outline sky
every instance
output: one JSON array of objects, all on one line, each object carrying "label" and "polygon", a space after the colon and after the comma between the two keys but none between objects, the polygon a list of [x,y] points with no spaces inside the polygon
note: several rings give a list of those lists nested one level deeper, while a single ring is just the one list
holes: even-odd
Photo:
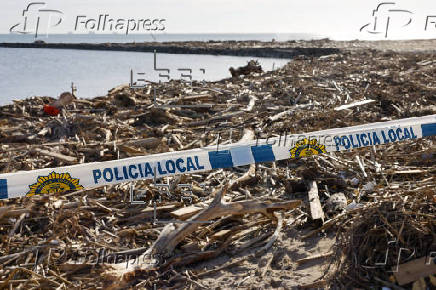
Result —
[{"label": "sky", "polygon": [[[23,10],[31,3],[35,3],[28,15],[26,31],[30,32],[36,23],[37,15],[40,16],[39,32],[60,33],[90,33],[92,20],[86,28],[84,22],[106,14],[115,21],[122,19],[127,22],[130,18],[142,29],[140,19],[163,19],[164,33],[308,33],[340,40],[353,39],[368,39],[372,40],[436,38],[436,1],[432,0],[375,1],[369,0],[298,0],[145,0],[76,0],[72,1],[50,0],[23,1],[19,0],[2,0],[2,9],[0,9],[0,33],[9,33],[12,26],[14,32],[23,31]],[[78,15],[83,23],[75,27]],[[119,32],[123,34],[128,27],[120,27]],[[108,33],[103,31],[94,29],[93,33]],[[60,12],[48,12],[43,9],[55,10]],[[374,16],[373,11],[382,3]],[[138,33],[142,31],[136,30],[129,33]],[[55,25],[60,19],[60,23]]]}]

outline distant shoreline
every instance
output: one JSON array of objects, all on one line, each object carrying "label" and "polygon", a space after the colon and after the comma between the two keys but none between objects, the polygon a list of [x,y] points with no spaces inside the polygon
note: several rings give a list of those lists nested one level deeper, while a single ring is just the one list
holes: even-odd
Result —
[{"label": "distant shoreline", "polygon": [[339,48],[319,47],[280,47],[268,46],[269,43],[253,41],[227,41],[221,42],[218,41],[214,42],[194,42],[140,43],[46,43],[42,42],[28,43],[0,43],[0,47],[11,48],[38,48],[61,49],[93,50],[112,51],[152,52],[156,51],[160,53],[179,54],[223,55],[230,56],[244,56],[274,58],[292,58],[298,55],[317,56],[332,54],[340,52]]},{"label": "distant shoreline", "polygon": [[57,43],[33,42],[6,42],[0,43],[0,47],[13,48],[38,48],[61,49],[116,51],[149,52],[156,51],[160,53],[179,54],[217,55],[255,57],[278,58],[289,59],[299,55],[303,55],[313,57],[341,53],[346,51],[365,50],[370,49],[384,51],[393,51],[407,53],[436,53],[436,39],[408,40],[389,40],[367,41],[354,40],[350,41],[336,41],[328,39],[317,39],[315,40],[266,41],[251,40],[205,41],[181,41],[159,42],[140,42],[120,43],[116,42],[96,43],[67,43],[61,42]]}]

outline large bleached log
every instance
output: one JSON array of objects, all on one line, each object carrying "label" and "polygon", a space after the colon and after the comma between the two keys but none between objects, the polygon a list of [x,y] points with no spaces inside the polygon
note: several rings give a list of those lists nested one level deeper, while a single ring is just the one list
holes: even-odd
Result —
[{"label": "large bleached log", "polygon": [[252,213],[261,213],[270,217],[272,212],[279,210],[289,210],[298,207],[301,203],[300,199],[274,203],[258,201],[247,201],[228,203],[222,201],[222,199],[231,185],[226,185],[215,192],[215,196],[209,207],[203,210],[189,219],[192,223],[186,223],[176,228],[174,224],[168,224],[162,231],[157,239],[147,251],[136,260],[139,261],[150,261],[150,263],[135,263],[135,260],[128,264],[129,266],[126,270],[126,263],[111,265],[113,269],[106,273],[112,276],[123,277],[134,275],[134,271],[150,270],[157,266],[156,261],[152,257],[170,257],[177,245],[187,236],[193,232],[202,225],[200,222],[209,221],[213,219],[230,215],[240,215]]},{"label": "large bleached log", "polygon": [[[253,201],[246,201],[230,203],[226,203],[222,202],[222,198],[228,190],[228,186],[226,186],[216,192],[215,197],[210,206],[189,219],[187,221],[208,221],[220,217],[236,214],[241,215],[251,213],[262,213],[266,215],[270,211],[282,209],[288,210],[296,207],[300,205],[301,201],[295,200],[276,203],[272,203]],[[176,231],[170,231],[169,234],[161,234],[150,249],[149,253],[165,255],[170,255],[178,244],[183,240],[183,238],[195,231],[201,224],[199,223],[187,223],[180,226]],[[173,225],[169,225],[166,227],[170,227]]]}]

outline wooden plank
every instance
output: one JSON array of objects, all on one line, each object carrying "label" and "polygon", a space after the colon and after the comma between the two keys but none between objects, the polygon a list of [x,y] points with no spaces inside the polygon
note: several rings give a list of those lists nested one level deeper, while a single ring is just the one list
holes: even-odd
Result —
[{"label": "wooden plank", "polygon": [[126,145],[118,145],[118,148],[122,151],[126,153],[130,156],[141,156],[146,155],[146,153]]},{"label": "wooden plank", "polygon": [[309,189],[308,193],[309,201],[310,206],[311,216],[314,221],[320,221],[324,222],[324,213],[319,199],[318,190],[317,186],[316,181],[311,180],[307,182]]},{"label": "wooden plank", "polygon": [[162,143],[160,138],[149,137],[151,138],[133,139],[132,139],[125,141],[121,141],[120,143],[126,144],[132,146],[134,146],[143,147],[147,149],[151,149],[155,148]]},{"label": "wooden plank", "polygon": [[[416,259],[400,265],[398,267],[398,271],[393,273],[399,285],[404,285],[414,281],[418,280],[422,277],[426,277],[436,273],[436,265],[434,262],[435,257],[421,257],[423,258]],[[396,266],[392,268],[394,271],[396,270]]]},{"label": "wooden plank", "polygon": [[[426,171],[417,169],[413,169],[415,170],[400,170],[392,172],[392,174],[417,174],[426,173]],[[388,171],[387,173],[389,173]]]},{"label": "wooden plank", "polygon": [[375,100],[360,100],[362,101],[358,101],[348,104],[339,106],[334,109],[335,111],[339,111],[347,109],[358,106],[364,105],[370,103],[375,102]]},{"label": "wooden plank", "polygon": [[228,229],[223,229],[225,230],[221,230],[217,232],[213,235],[212,235],[211,239],[214,240],[218,240],[222,239],[232,231]]},{"label": "wooden plank", "polygon": [[59,160],[69,163],[73,164],[78,162],[77,158],[76,157],[68,156],[58,153],[49,151],[43,149],[37,148],[33,148],[32,150],[41,154],[48,156],[53,157]]},{"label": "wooden plank", "polygon": [[202,210],[202,208],[195,206],[190,206],[182,208],[181,208],[174,211],[170,213],[172,217],[182,220],[185,220],[191,217],[197,213]]},{"label": "wooden plank", "polygon": [[[123,219],[119,219],[119,222],[124,222],[135,221],[143,219],[153,218],[154,214],[154,208],[152,207],[148,207],[144,209],[140,211],[140,213]],[[172,204],[163,206],[156,208],[156,212],[157,214],[161,214],[163,212],[167,212],[172,210],[176,208],[178,206],[175,204]]]},{"label": "wooden plank", "polygon": [[185,96],[180,99],[185,100],[192,100],[205,99],[209,99],[209,100],[213,99],[211,95],[209,94],[198,94],[200,95],[195,95]]}]

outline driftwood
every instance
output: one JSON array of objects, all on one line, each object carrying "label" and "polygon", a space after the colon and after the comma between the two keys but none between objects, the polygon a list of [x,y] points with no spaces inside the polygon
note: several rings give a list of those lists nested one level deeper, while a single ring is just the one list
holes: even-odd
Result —
[{"label": "driftwood", "polygon": [[186,207],[178,209],[172,212],[171,211],[171,216],[172,216],[177,219],[181,220],[185,220],[190,217],[202,210],[201,208],[194,206],[188,206],[190,207]]},{"label": "driftwood", "polygon": [[77,157],[67,156],[60,153],[53,152],[46,150],[38,148],[34,148],[33,151],[50,157],[54,157],[54,158],[65,162],[69,164],[73,164],[78,162]]},{"label": "driftwood", "polygon": [[334,109],[335,111],[339,111],[349,109],[358,106],[360,106],[374,102],[376,101],[374,100],[361,100],[363,101],[358,101],[348,104],[339,106]]},{"label": "driftwood", "polygon": [[322,225],[324,222],[324,214],[319,198],[318,192],[318,188],[316,182],[316,181],[311,180],[307,182],[309,188],[308,195],[312,220],[316,222],[320,222]]},{"label": "driftwood", "polygon": [[280,233],[282,229],[283,223],[283,219],[281,214],[279,213],[274,212],[274,215],[277,219],[277,227],[275,231],[269,240],[267,244],[258,251],[258,252],[263,251],[267,251],[274,243],[279,237]]},{"label": "driftwood", "polygon": [[[220,217],[228,215],[236,214],[240,215],[250,213],[262,213],[266,215],[270,212],[275,210],[284,209],[288,210],[296,207],[302,202],[298,201],[290,201],[278,203],[272,203],[249,201],[230,203],[223,203],[221,200],[227,190],[226,187],[217,192],[214,199],[209,207],[191,218],[187,221],[208,221]],[[194,223],[192,224],[185,224],[175,231],[173,231],[168,235],[161,235],[151,248],[150,253],[166,255],[170,254],[178,243],[187,235],[193,232],[197,228],[199,227],[199,224]]]},{"label": "driftwood", "polygon": [[[208,221],[216,218],[234,214],[241,215],[251,213],[261,213],[268,216],[273,212],[277,210],[290,210],[300,205],[302,202],[297,200],[274,203],[251,201],[228,203],[223,202],[222,199],[227,191],[229,186],[227,185],[215,192],[215,197],[209,207],[203,210],[189,219],[187,221]],[[162,231],[158,238],[144,255],[145,257],[157,256],[169,257],[172,253],[177,245],[188,235],[194,232],[200,225],[199,223],[186,223],[177,228],[177,230],[173,224],[168,224]],[[143,269],[152,269],[155,265],[151,267],[142,265],[132,267],[126,270],[124,263],[118,267],[116,265],[117,275],[126,274],[130,271]],[[142,256],[138,260],[148,260]]]},{"label": "driftwood", "polygon": [[[107,288],[105,274],[110,272],[106,265],[115,267],[116,281],[126,272],[124,288],[239,288],[257,280],[260,288],[314,287],[349,288],[412,287],[413,281],[401,287],[389,277],[398,258],[403,265],[408,255],[398,255],[398,247],[416,249],[413,259],[419,259],[435,249],[429,246],[425,254],[423,244],[432,245],[435,215],[434,141],[431,137],[372,147],[282,161],[182,175],[155,182],[170,183],[170,194],[161,194],[151,180],[136,181],[134,189],[145,205],[129,204],[129,183],[67,193],[2,200],[0,208],[0,233],[3,237],[0,248],[0,280],[4,288]],[[175,151],[214,144],[219,151],[222,144],[233,143],[255,132],[261,139],[286,133],[296,134],[394,119],[435,114],[433,72],[436,66],[430,53],[408,54],[362,50],[353,42],[351,51],[323,57],[296,57],[283,68],[262,74],[252,73],[219,81],[190,84],[176,80],[151,84],[143,89],[130,89],[127,84],[110,91],[107,95],[88,100],[78,99],[62,107],[62,116],[52,117],[44,113],[43,106],[55,102],[51,97],[35,97],[0,106],[0,172],[4,173],[61,166],[71,164],[116,160],[133,156]],[[343,265],[336,271],[334,262],[329,275],[315,282],[309,280],[308,273],[316,274],[329,259],[321,259],[294,267],[275,260],[281,252],[296,251],[289,235],[298,243],[325,245],[328,241],[340,246],[340,254],[329,257],[335,262],[341,261]],[[325,210],[325,223],[313,230],[312,213],[323,215],[308,202],[306,206],[290,211],[270,207],[308,196],[305,180],[316,182],[319,207]],[[231,274],[216,271],[244,263],[252,270],[260,260],[265,262],[253,276],[245,271],[235,271]],[[387,239],[397,241],[396,248],[389,251],[388,264],[383,271],[373,268],[371,262],[384,260]],[[337,46],[345,43],[321,42],[273,43],[278,46]],[[203,43],[207,46],[267,46],[272,44],[251,42]],[[328,210],[329,198],[340,194],[343,198],[340,210]],[[213,204],[214,192],[226,183],[227,191],[223,199]],[[182,184],[192,185],[191,200],[180,199],[188,193],[177,186]],[[301,257],[315,258],[316,250],[304,253],[307,247],[301,247]],[[194,271],[192,262],[204,262],[207,269]],[[241,207],[260,209],[244,216]],[[208,223],[182,224],[203,217]],[[131,260],[140,256],[146,260],[140,266]],[[129,258],[128,269],[117,257]],[[99,265],[92,262],[103,248]],[[301,169],[307,169],[313,174],[307,178]],[[389,206],[373,209],[390,200]],[[217,274],[203,281],[208,272]],[[171,106],[156,108],[155,99],[158,104]],[[171,227],[161,222],[174,221]],[[276,215],[282,217],[281,229]],[[360,267],[369,260],[369,267]],[[53,240],[50,247],[43,246]],[[304,282],[296,279],[305,276]],[[280,239],[281,233],[288,238]]]}]

